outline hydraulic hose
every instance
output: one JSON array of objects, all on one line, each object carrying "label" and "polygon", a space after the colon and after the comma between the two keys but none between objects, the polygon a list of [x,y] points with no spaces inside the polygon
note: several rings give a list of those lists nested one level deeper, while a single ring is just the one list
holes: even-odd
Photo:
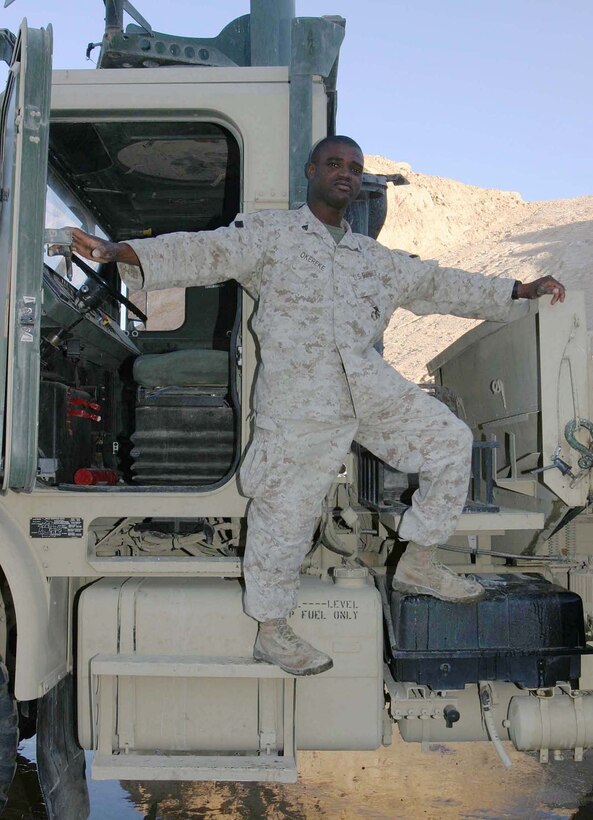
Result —
[{"label": "hydraulic hose", "polygon": [[491,698],[490,687],[488,683],[480,682],[479,687],[481,708],[487,733],[499,757],[505,768],[510,769],[512,766],[512,762],[503,746],[495,725],[493,706]]}]

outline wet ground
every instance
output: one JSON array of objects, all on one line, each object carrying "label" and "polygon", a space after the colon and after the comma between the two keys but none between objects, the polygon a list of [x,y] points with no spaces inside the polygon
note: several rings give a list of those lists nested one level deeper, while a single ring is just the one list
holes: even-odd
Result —
[{"label": "wet ground", "polygon": [[[295,785],[201,783],[89,782],[91,820],[211,820],[218,817],[234,820],[306,820],[317,817],[333,820],[414,820],[418,818],[440,820],[492,819],[515,818],[522,820],[588,820],[593,817],[593,751],[587,754],[584,762],[558,761],[542,766],[535,757],[515,752],[510,744],[505,744],[513,762],[512,770],[504,770],[490,743],[432,744],[429,751],[423,753],[417,744],[405,744],[396,736],[392,746],[375,752],[337,753],[300,753],[299,758],[300,779]],[[33,739],[22,744],[18,770],[3,817],[7,820],[24,820],[47,817],[36,778],[34,743]]]}]

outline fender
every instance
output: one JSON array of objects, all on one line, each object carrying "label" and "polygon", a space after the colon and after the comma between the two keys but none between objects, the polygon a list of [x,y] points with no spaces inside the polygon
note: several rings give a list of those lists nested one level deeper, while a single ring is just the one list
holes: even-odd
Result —
[{"label": "fender", "polygon": [[[30,544],[17,524],[7,513],[5,509],[0,509],[0,564],[8,582],[14,604],[17,626],[17,642],[15,683],[15,697],[20,700],[36,699],[49,690],[67,671],[64,652],[59,650],[55,640],[50,640],[50,585],[38,560],[31,550]],[[62,662],[56,663],[56,648]]]}]

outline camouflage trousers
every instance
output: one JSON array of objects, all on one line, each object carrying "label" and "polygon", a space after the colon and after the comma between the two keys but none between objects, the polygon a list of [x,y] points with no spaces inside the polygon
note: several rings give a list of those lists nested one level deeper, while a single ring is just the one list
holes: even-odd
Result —
[{"label": "camouflage trousers", "polygon": [[471,458],[472,437],[468,427],[450,412],[447,407],[415,386],[408,383],[409,390],[395,402],[384,402],[382,407],[369,400],[367,411],[336,423],[268,418],[258,414],[254,435],[241,468],[240,478],[243,492],[252,499],[249,506],[247,540],[244,562],[245,592],[245,612],[258,621],[284,617],[296,606],[300,567],[310,547],[324,498],[337,474],[354,439],[391,466],[405,472],[419,474],[419,486],[412,499],[412,505],[403,517],[399,532],[401,539],[427,546],[446,539],[454,532],[467,496]]}]

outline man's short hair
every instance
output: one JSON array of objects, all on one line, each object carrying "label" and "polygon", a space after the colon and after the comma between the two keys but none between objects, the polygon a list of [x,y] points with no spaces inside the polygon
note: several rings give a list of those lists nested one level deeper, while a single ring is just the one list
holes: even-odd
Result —
[{"label": "man's short hair", "polygon": [[325,145],[330,144],[339,143],[352,146],[358,149],[362,155],[362,150],[356,141],[350,137],[345,135],[332,135],[321,139],[312,147],[307,160],[307,165],[310,163],[316,163],[320,151]]}]

